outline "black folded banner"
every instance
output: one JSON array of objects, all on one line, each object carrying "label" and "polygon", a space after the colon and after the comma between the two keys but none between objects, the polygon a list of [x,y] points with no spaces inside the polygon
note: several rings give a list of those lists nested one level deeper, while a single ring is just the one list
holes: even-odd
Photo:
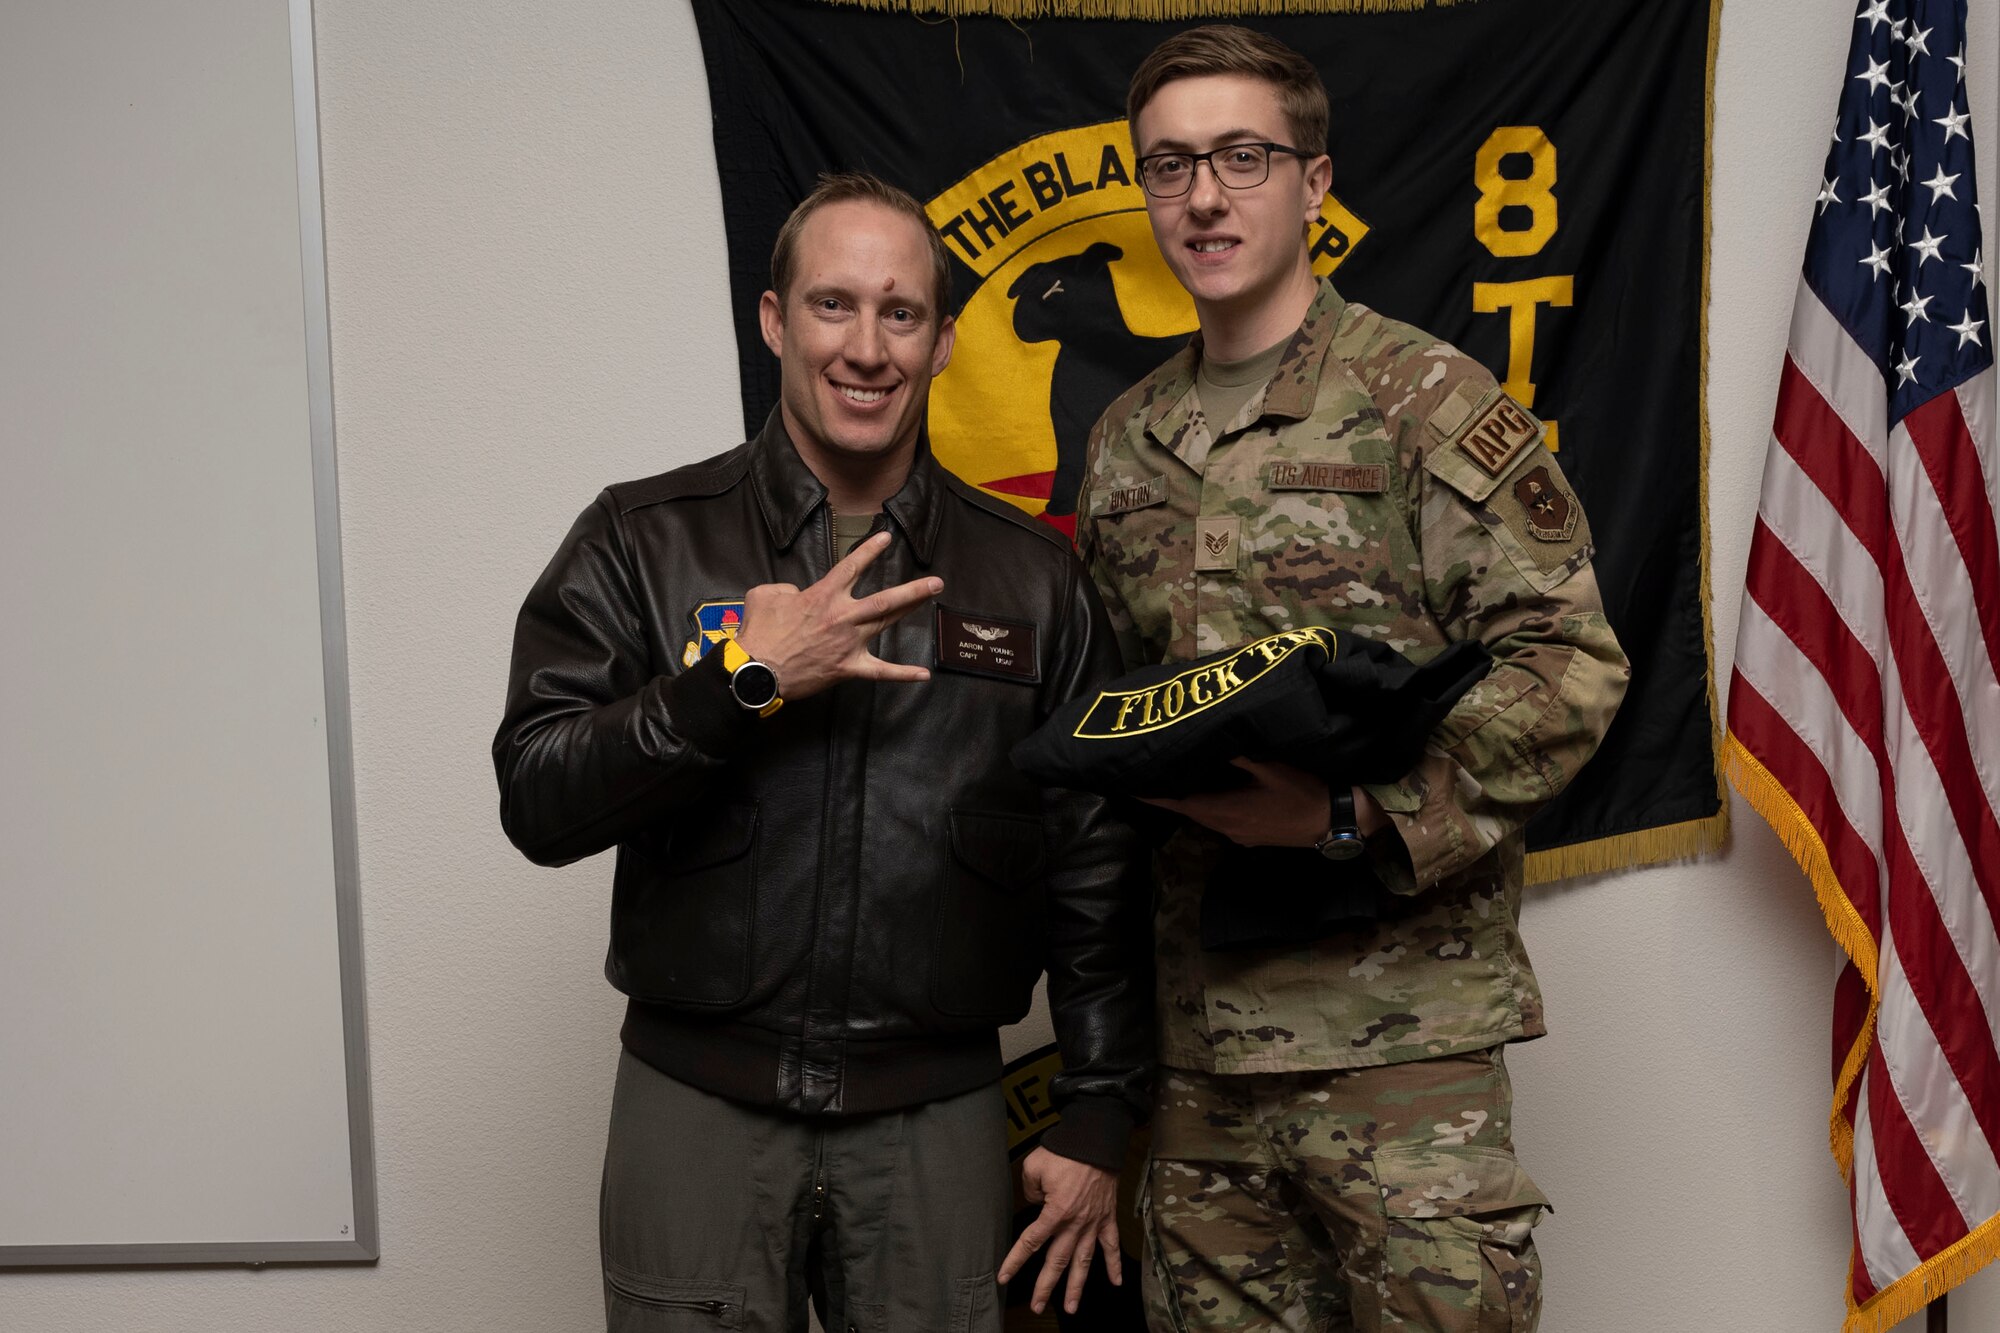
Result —
[{"label": "black folded banner", "polygon": [[1241,786],[1246,775],[1231,762],[1238,757],[1283,763],[1345,783],[1394,783],[1419,762],[1425,741],[1456,700],[1487,673],[1491,658],[1478,642],[1454,643],[1419,667],[1392,648],[1342,630],[1313,626],[1281,633],[1189,661],[1142,667],[1058,708],[1036,732],[1016,744],[1010,757],[1021,772],[1045,785],[1130,797],[1179,797]]},{"label": "black folded banner", "polygon": [[[1708,145],[1716,0],[1129,0],[692,0],[706,58],[728,242],[747,434],[777,400],[779,375],[754,316],[778,226],[823,170],[868,169],[913,190],[954,255],[958,351],[934,387],[929,429],[939,459],[964,479],[1041,514],[1059,467],[1075,468],[1084,432],[1110,399],[1177,348],[1195,325],[1192,307],[1152,247],[1122,114],[1128,75],[1158,40],[1194,21],[1234,21],[1273,33],[1319,65],[1331,95],[1333,186],[1311,235],[1315,265],[1348,297],[1437,333],[1480,359],[1540,418],[1591,519],[1606,609],[1634,665],[1633,689],[1588,774],[1530,825],[1530,877],[1537,880],[1687,855],[1718,846],[1725,835],[1707,626],[1703,387]],[[1043,322],[1015,297],[1060,281],[1073,296],[1064,320]],[[1073,514],[1043,516],[1068,531]]]}]

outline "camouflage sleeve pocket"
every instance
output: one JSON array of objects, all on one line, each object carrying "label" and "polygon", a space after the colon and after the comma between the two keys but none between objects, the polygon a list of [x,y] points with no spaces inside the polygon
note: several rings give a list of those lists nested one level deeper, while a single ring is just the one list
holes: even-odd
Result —
[{"label": "camouflage sleeve pocket", "polygon": [[1388,1222],[1384,1256],[1388,1291],[1386,1305],[1410,1325],[1457,1333],[1522,1333],[1535,1327],[1540,1301],[1540,1267],[1531,1232],[1549,1203],[1511,1154],[1498,1148],[1389,1148],[1377,1152],[1374,1164]]}]

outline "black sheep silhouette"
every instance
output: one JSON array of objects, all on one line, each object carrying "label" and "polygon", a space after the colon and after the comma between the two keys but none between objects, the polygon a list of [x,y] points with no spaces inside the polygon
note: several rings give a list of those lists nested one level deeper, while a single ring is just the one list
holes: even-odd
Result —
[{"label": "black sheep silhouette", "polygon": [[1057,462],[1046,512],[1054,516],[1072,513],[1080,485],[1088,433],[1110,402],[1177,352],[1186,342],[1185,337],[1141,337],[1128,328],[1118,304],[1109,265],[1124,253],[1117,245],[1098,240],[1082,252],[1037,263],[1019,274],[1007,292],[1015,300],[1014,329],[1023,342],[1058,341],[1060,346],[1051,380],[1049,410],[1057,447]]}]

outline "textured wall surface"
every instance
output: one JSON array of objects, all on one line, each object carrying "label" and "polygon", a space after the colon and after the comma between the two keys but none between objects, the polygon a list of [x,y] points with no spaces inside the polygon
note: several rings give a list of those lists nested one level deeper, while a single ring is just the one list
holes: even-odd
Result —
[{"label": "textured wall surface", "polygon": [[[676,0],[321,0],[317,20],[334,373],[347,582],[383,1260],[359,1269],[0,1272],[0,1328],[38,1333],[348,1333],[540,1333],[591,1327],[598,1316],[594,1201],[621,1005],[599,975],[609,895],[609,858],[551,872],[526,865],[500,837],[487,747],[502,698],[512,618],[522,595],[576,514],[604,482],[647,474],[736,442],[740,428],[719,204],[704,80],[691,16]],[[1806,884],[1767,829],[1739,806],[1734,844],[1720,858],[1538,889],[1528,907],[1527,936],[1545,986],[1553,1036],[1513,1051],[1521,1154],[1559,1208],[1540,1233],[1549,1275],[1546,1333],[1821,1332],[1838,1327],[1847,1247],[1844,1195],[1825,1145],[1831,947]],[[1854,8],[1846,0],[1736,0],[1725,10],[1718,87],[1710,392],[1715,630],[1725,671],[1799,256]],[[1973,0],[1976,125],[1989,227],[1994,223],[1996,0]],[[1952,1300],[1955,1330],[2000,1328],[2000,1274],[1988,1271]]]}]

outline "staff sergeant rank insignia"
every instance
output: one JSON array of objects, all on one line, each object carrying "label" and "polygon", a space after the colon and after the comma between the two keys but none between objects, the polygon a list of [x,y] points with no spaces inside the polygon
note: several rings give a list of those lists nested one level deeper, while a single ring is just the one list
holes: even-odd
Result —
[{"label": "staff sergeant rank insignia", "polygon": [[726,640],[734,640],[741,626],[744,606],[742,599],[708,601],[697,606],[691,614],[695,627],[694,637],[686,644],[682,656],[682,666],[691,668],[712,649]]}]

